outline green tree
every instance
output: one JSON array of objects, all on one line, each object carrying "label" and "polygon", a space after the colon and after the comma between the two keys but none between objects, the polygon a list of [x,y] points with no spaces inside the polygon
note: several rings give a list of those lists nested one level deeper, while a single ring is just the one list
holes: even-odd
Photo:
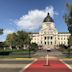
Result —
[{"label": "green tree", "polygon": [[65,21],[68,27],[68,29],[72,36],[72,4],[68,3],[66,4],[67,10],[67,12],[64,16]]},{"label": "green tree", "polygon": [[3,29],[0,29],[0,35],[3,34]]},{"label": "green tree", "polygon": [[8,44],[9,46],[9,48],[12,49],[12,46],[16,47],[18,50],[19,48],[22,49],[25,47],[29,47],[31,39],[28,33],[23,31],[18,31],[18,32],[10,34],[8,34],[8,35],[5,42],[7,46]]},{"label": "green tree", "polygon": [[[3,29],[0,29],[0,35],[4,34],[3,33]],[[2,42],[1,45],[2,46],[3,46]]]},{"label": "green tree", "polygon": [[64,16],[65,21],[67,25],[69,32],[71,35],[68,40],[68,45],[69,45],[67,49],[70,55],[70,46],[72,46],[72,4],[68,3],[66,4],[67,10],[67,12]]},{"label": "green tree", "polygon": [[32,43],[31,46],[31,50],[36,51],[38,50],[38,45],[36,43]]},{"label": "green tree", "polygon": [[21,47],[26,48],[24,47],[29,47],[31,40],[30,35],[29,37],[29,33],[22,31],[18,31],[17,34],[18,38],[18,42]]},{"label": "green tree", "polygon": [[10,49],[12,49],[12,46],[16,46],[15,45],[16,34],[14,33],[10,34],[9,33],[6,39],[5,44],[5,45],[9,46]]},{"label": "green tree", "polygon": [[72,4],[68,3],[66,4],[67,10],[67,12],[64,16],[65,21],[68,27],[68,29],[71,35],[69,38],[68,43],[70,45],[72,45],[72,41],[71,43],[72,39],[71,36],[72,38]]},{"label": "green tree", "polygon": [[71,47],[72,43],[72,35],[71,35],[68,40],[68,43]]}]

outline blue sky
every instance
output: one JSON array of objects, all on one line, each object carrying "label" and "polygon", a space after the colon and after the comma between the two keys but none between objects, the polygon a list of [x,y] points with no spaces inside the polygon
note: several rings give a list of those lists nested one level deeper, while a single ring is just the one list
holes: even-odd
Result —
[{"label": "blue sky", "polygon": [[66,6],[65,6],[67,2],[68,2],[72,3],[72,0],[0,0],[0,28],[3,28],[4,30],[4,34],[0,36],[0,41],[2,41],[6,39],[7,34],[14,32],[15,32],[22,29],[23,30],[29,31],[36,32],[39,30],[39,26],[40,26],[42,21],[46,15],[48,10],[50,13],[51,11],[51,15],[53,18],[55,23],[56,29],[57,27],[58,32],[64,32],[68,31],[67,28],[67,27],[64,21],[63,16],[66,11]]}]

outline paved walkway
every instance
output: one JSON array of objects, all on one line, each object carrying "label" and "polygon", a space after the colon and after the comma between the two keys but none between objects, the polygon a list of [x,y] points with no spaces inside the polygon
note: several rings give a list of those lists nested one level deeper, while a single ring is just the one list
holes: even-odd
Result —
[{"label": "paved walkway", "polygon": [[72,70],[71,70],[63,63],[57,59],[52,60],[54,59],[50,60],[49,61],[49,66],[45,66],[45,60],[39,60],[34,63],[28,67],[28,68],[23,71],[24,72],[72,72]]}]

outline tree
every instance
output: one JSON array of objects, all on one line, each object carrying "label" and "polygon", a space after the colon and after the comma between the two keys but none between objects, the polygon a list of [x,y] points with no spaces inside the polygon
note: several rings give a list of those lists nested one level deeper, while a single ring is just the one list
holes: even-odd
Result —
[{"label": "tree", "polygon": [[0,35],[3,34],[3,29],[0,29]]},{"label": "tree", "polygon": [[68,40],[68,43],[71,47],[72,43],[72,35],[71,35]]},{"label": "tree", "polygon": [[65,21],[68,27],[69,32],[71,35],[68,40],[68,45],[69,45],[67,49],[70,57],[70,46],[72,46],[72,4],[68,3],[66,4],[67,10],[67,12],[64,16]]},{"label": "tree", "polygon": [[14,33],[10,34],[8,34],[8,35],[5,42],[6,45],[9,46],[10,49],[12,49],[12,46],[16,46],[15,45],[16,34]]},{"label": "tree", "polygon": [[72,36],[72,4],[68,3],[66,4],[67,10],[67,12],[64,16],[65,21],[68,27],[68,29]]},{"label": "tree", "polygon": [[29,47],[31,40],[31,39],[29,35],[29,33],[22,31],[18,31],[17,34],[18,38],[18,42],[20,42],[20,44],[19,45],[24,48],[27,47]]},{"label": "tree", "polygon": [[68,29],[71,35],[69,38],[68,43],[70,45],[72,45],[72,4],[68,3],[66,4],[67,10],[67,12],[64,16],[65,21],[68,27]]},{"label": "tree", "polygon": [[0,42],[0,49],[3,49],[3,42]]},{"label": "tree", "polygon": [[36,51],[37,51],[38,47],[39,46],[35,43],[32,43],[31,46],[31,50]]},{"label": "tree", "polygon": [[23,31],[18,31],[18,32],[10,34],[8,34],[8,35],[5,42],[7,46],[8,44],[9,46],[12,50],[12,46],[16,47],[18,50],[19,48],[22,49],[26,46],[29,47],[31,39],[28,33]]}]

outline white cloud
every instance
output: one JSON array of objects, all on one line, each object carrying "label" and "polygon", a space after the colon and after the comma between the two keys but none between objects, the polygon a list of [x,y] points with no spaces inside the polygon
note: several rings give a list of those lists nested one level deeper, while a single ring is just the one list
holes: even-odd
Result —
[{"label": "white cloud", "polygon": [[5,29],[3,32],[4,35],[10,34],[14,32],[14,31],[9,29]]},{"label": "white cloud", "polygon": [[2,33],[4,34],[0,35],[0,41],[2,41],[2,42],[6,40],[7,35],[13,33],[14,31],[15,30],[6,29],[2,31],[4,32]]},{"label": "white cloud", "polygon": [[20,30],[21,29],[28,31],[36,31],[38,28],[39,30],[39,28],[41,25],[43,20],[46,16],[48,12],[50,13],[51,17],[55,17],[53,16],[58,14],[58,13],[54,11],[54,10],[53,6],[49,6],[49,7],[44,8],[46,9],[40,10],[37,9],[29,11],[28,14],[24,15],[17,20],[16,19],[16,23]]}]

